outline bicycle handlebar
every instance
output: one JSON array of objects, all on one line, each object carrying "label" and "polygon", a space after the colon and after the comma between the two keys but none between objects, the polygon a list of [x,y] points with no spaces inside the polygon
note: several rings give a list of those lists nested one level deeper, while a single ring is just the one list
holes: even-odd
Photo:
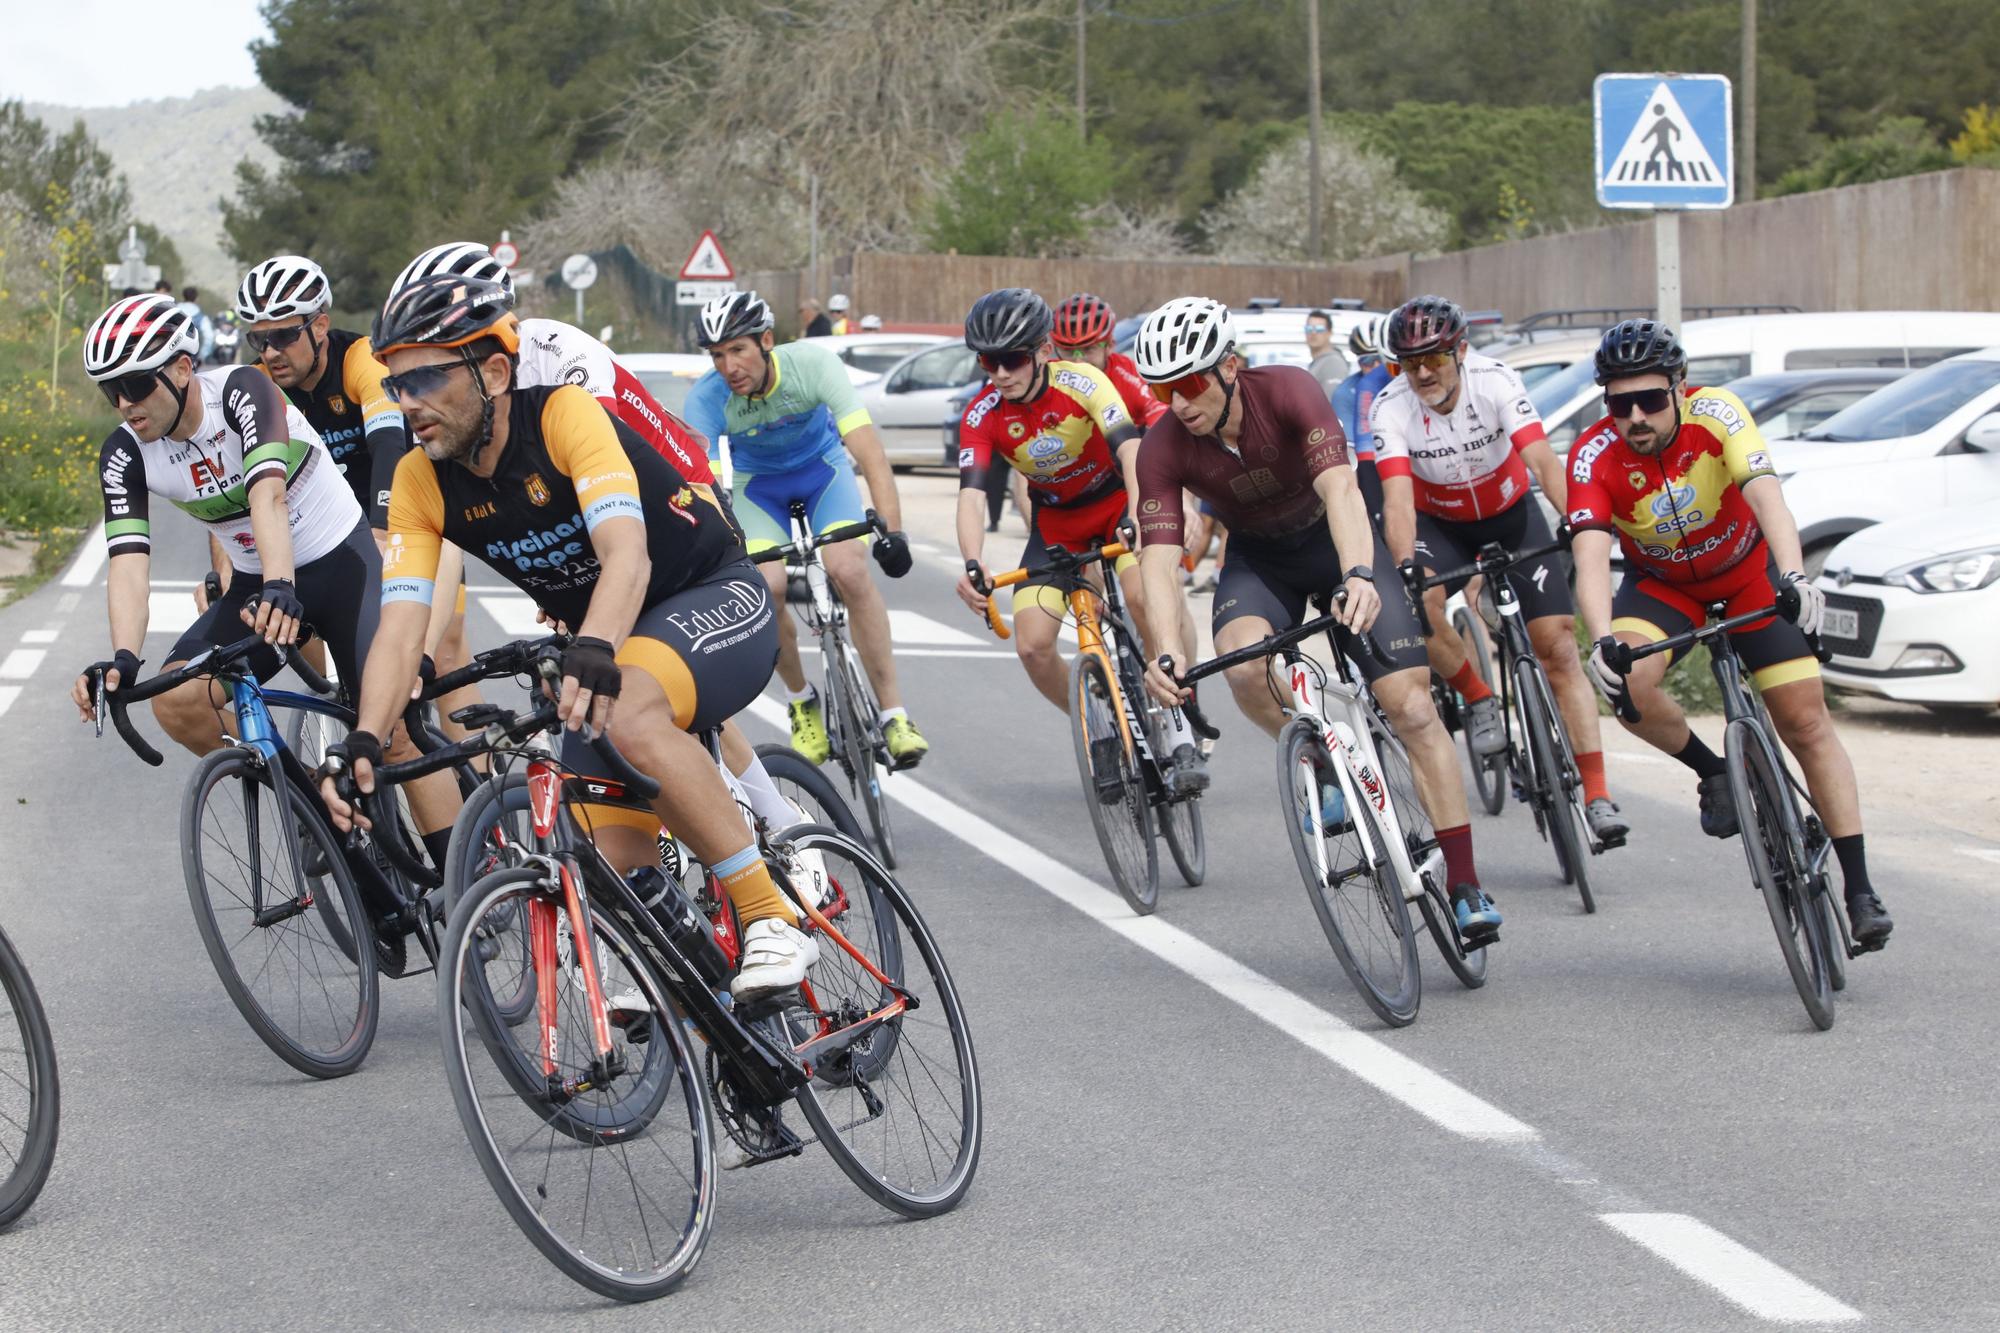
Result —
[{"label": "bicycle handlebar", "polygon": [[[1615,642],[1605,652],[1606,662],[1621,676],[1628,676],[1635,662],[1660,653],[1678,653],[1687,648],[1728,635],[1735,630],[1760,621],[1783,617],[1775,605],[1713,620],[1706,624],[1641,647]],[[1833,655],[1818,634],[1810,634],[1806,639],[1816,659],[1823,664]],[[1636,723],[1641,715],[1631,703],[1628,689],[1624,703],[1615,706],[1624,721]],[[1710,606],[1711,614],[1720,613],[1722,604]]]},{"label": "bicycle handlebar", "polygon": [[[94,676],[93,688],[102,735],[102,718],[108,714],[118,735],[146,765],[160,767],[165,760],[130,721],[127,710],[131,704],[143,702],[197,678],[213,677],[268,644],[261,635],[252,633],[229,645],[203,651],[180,667],[142,682],[124,683],[116,691],[105,691],[102,670],[92,669],[86,673]],[[332,685],[306,663],[294,644],[276,648],[285,662],[317,693],[332,694]]]},{"label": "bicycle handlebar", "polygon": [[[1358,654],[1382,666],[1389,665],[1368,634],[1355,632],[1340,625],[1337,611],[1330,611],[1252,644],[1217,656],[1189,668],[1178,680],[1178,684],[1187,685],[1242,664],[1263,659],[1285,650],[1319,633],[1331,632]],[[1345,603],[1345,587],[1336,590],[1332,600],[1337,606]],[[1170,671],[1169,659],[1161,658],[1162,668]],[[1199,714],[1191,713],[1191,720]]]},{"label": "bicycle handlebar", "polygon": [[888,535],[888,529],[874,509],[868,509],[862,521],[831,529],[824,533],[760,551],[749,556],[753,563],[767,563],[802,556],[824,546],[872,535]]},{"label": "bicycle handlebar", "polygon": [[966,560],[967,574],[975,590],[988,598],[986,614],[990,628],[998,638],[1005,640],[1011,638],[1011,632],[991,598],[995,590],[1020,584],[1037,572],[1051,572],[1067,576],[1075,573],[1094,563],[1114,561],[1132,552],[1126,541],[1105,544],[1078,555],[1058,546],[1048,545],[1050,563],[1045,571],[1035,571],[1022,567],[988,577],[983,575],[978,560]]},{"label": "bicycle handlebar", "polygon": [[1458,569],[1425,576],[1417,582],[1422,589],[1445,585],[1476,576],[1507,572],[1514,565],[1529,562],[1568,548],[1569,542],[1561,535],[1545,545],[1513,553],[1495,543],[1484,547],[1471,563]]},{"label": "bicycle handlebar", "polygon": [[521,640],[479,653],[465,666],[438,676],[423,689],[422,699],[435,700],[466,686],[497,678],[526,674],[534,670],[539,656],[547,650],[560,650],[568,646],[572,636],[556,633],[532,640]]}]

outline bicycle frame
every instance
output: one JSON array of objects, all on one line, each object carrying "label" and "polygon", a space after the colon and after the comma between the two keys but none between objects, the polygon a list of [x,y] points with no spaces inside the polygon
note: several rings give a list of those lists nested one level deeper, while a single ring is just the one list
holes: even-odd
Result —
[{"label": "bicycle frame", "polygon": [[[1116,715],[1127,756],[1133,758],[1136,771],[1149,772],[1157,762],[1129,694],[1121,682],[1116,660],[1106,642],[1097,602],[1104,601],[1110,617],[1123,624],[1125,612],[1114,563],[1129,553],[1129,548],[1121,542],[1101,546],[1088,560],[1113,566],[1102,590],[1080,577],[1068,594],[1068,604],[1076,625],[1079,653],[1092,655],[1101,661],[1118,704]],[[1004,640],[1012,635],[990,598],[990,591],[1024,582],[1029,571],[1021,568],[995,576],[989,583],[988,622],[996,636]]]}]

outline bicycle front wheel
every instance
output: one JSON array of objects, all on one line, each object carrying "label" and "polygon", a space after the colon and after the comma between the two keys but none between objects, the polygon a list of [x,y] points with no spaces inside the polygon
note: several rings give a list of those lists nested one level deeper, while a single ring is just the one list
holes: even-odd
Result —
[{"label": "bicycle front wheel", "polygon": [[[1481,805],[1489,815],[1498,815],[1505,805],[1508,780],[1506,751],[1493,755],[1481,755],[1472,747],[1471,732],[1466,730],[1466,747]],[[1452,612],[1452,624],[1482,680],[1490,682],[1495,681],[1492,659],[1484,624],[1467,608],[1462,607]]]},{"label": "bicycle front wheel", "polygon": [[[1279,743],[1279,782],[1288,836],[1315,911],[1340,966],[1369,1007],[1393,1027],[1413,1022],[1421,1001],[1421,981],[1413,930],[1386,844],[1372,809],[1346,788],[1314,721],[1303,717],[1287,727]],[[1341,791],[1339,821],[1330,827],[1324,817],[1325,792]]]},{"label": "bicycle front wheel", "polygon": [[1158,809],[1160,830],[1177,869],[1188,886],[1195,887],[1204,883],[1206,866],[1205,836],[1199,796],[1191,796],[1168,801]]},{"label": "bicycle front wheel", "polygon": [[1144,782],[1120,722],[1122,710],[1116,686],[1102,659],[1092,653],[1079,653],[1072,668],[1070,687],[1072,733],[1087,807],[1115,886],[1136,913],[1143,916],[1156,910],[1158,899],[1158,854],[1153,813]]},{"label": "bicycle front wheel", "polygon": [[882,786],[886,771],[876,740],[880,733],[880,711],[876,696],[857,651],[844,637],[835,640],[839,645],[838,666],[840,701],[840,744],[845,757],[844,764],[864,805],[874,836],[874,844],[885,866],[894,869],[897,861],[887,802]]},{"label": "bicycle front wheel", "polygon": [[1768,738],[1750,721],[1741,717],[1727,726],[1725,755],[1732,795],[1750,874],[1762,894],[1795,987],[1813,1023],[1823,1031],[1834,1022],[1834,995],[1824,917],[1810,902],[1797,820]]},{"label": "bicycle front wheel", "polygon": [[806,827],[790,839],[795,849],[820,856],[834,890],[834,911],[826,914],[846,944],[819,931],[819,956],[801,990],[802,1003],[783,1017],[793,1044],[814,1075],[797,1099],[821,1143],[848,1177],[881,1205],[909,1217],[929,1217],[948,1211],[964,1197],[976,1169],[984,1131],[981,1086],[966,1018],[935,938],[902,887],[860,844],[825,828]]},{"label": "bicycle front wheel", "polygon": [[[1421,803],[1408,753],[1384,720],[1371,710],[1369,724],[1394,806],[1406,834],[1413,864],[1422,867],[1436,846],[1435,826]],[[1429,934],[1452,973],[1467,989],[1481,988],[1487,980],[1488,952],[1484,946],[1468,951],[1459,935],[1446,884],[1441,874],[1425,877],[1424,893],[1417,901]]]},{"label": "bicycle front wheel", "polygon": [[812,764],[786,744],[766,743],[755,748],[775,788],[803,814],[802,822],[829,826],[858,841],[867,842],[869,836],[835,785],[820,768]]},{"label": "bicycle front wheel", "polygon": [[373,925],[355,887],[342,849],[312,797],[238,747],[228,747],[207,755],[196,767],[183,799],[181,831],[184,876],[197,927],[223,986],[249,1025],[273,1052],[302,1073],[322,1079],[344,1076],[360,1066],[372,1042],[380,1009]]},{"label": "bicycle front wheel", "polygon": [[[543,874],[532,867],[498,871],[475,884],[460,903],[439,952],[438,1014],[447,1082],[475,1157],[506,1210],[527,1238],[566,1276],[595,1292],[624,1302],[654,1299],[681,1282],[698,1262],[712,1227],[716,1158],[706,1091],[685,1028],[632,935],[594,903],[590,908],[601,991],[614,1012],[614,1052],[623,1066],[607,1078],[592,1071],[594,1018],[559,901],[551,901]],[[525,1021],[510,1024],[497,1015],[490,997],[518,989],[517,959],[491,956],[482,941],[539,912],[557,914],[553,956],[527,959],[551,1007],[545,1030],[539,1004]]]},{"label": "bicycle front wheel", "polygon": [[1532,748],[1537,789],[1529,797],[1543,809],[1563,880],[1576,887],[1586,913],[1595,913],[1596,907],[1588,876],[1589,844],[1583,830],[1576,790],[1580,780],[1562,729],[1560,713],[1554,708],[1548,682],[1538,662],[1525,658],[1516,663],[1515,678],[1527,744]]},{"label": "bicycle front wheel", "polygon": [[52,1167],[57,1146],[60,1093],[54,1046],[45,1011],[22,960],[4,931],[0,931],[0,1229],[10,1225],[29,1208],[44,1187]]}]

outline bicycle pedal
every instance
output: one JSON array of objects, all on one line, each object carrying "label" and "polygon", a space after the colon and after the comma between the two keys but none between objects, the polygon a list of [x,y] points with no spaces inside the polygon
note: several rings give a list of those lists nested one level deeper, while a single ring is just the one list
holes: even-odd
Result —
[{"label": "bicycle pedal", "polygon": [[799,988],[794,986],[757,995],[734,1003],[734,1012],[741,1021],[752,1023],[780,1017],[787,1009],[803,1007],[803,1001]]},{"label": "bicycle pedal", "polygon": [[1616,834],[1595,840],[1594,854],[1626,846],[1627,834]]}]

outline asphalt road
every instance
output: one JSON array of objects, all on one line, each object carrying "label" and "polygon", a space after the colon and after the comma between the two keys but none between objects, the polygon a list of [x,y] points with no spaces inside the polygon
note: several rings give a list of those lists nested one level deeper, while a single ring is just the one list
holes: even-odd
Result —
[{"label": "asphalt road", "polygon": [[[471,1157],[441,1078],[429,978],[384,983],[381,1031],[362,1071],[332,1084],[298,1077],[255,1040],[221,991],[190,921],[175,833],[187,755],[154,772],[77,723],[63,697],[76,670],[104,652],[102,572],[83,567],[0,615],[0,917],[30,962],[55,1026],[65,1096],[60,1158],[38,1206],[0,1242],[0,1329],[516,1328],[554,1317],[596,1328],[1348,1328],[1728,1328],[1864,1318],[1883,1328],[1993,1328],[2000,1309],[1986,1270],[1998,1236],[1993,881],[2000,845],[1912,817],[1876,823],[1870,849],[1899,930],[1889,951],[1855,964],[1832,1032],[1814,1032],[1795,996],[1737,846],[1699,835],[1691,783],[1670,767],[1613,758],[1611,776],[1636,827],[1630,846],[1593,864],[1601,911],[1586,918],[1520,809],[1475,824],[1480,871],[1508,920],[1484,991],[1460,990],[1423,939],[1426,995],[1414,1027],[1385,1031],[1348,988],[1307,904],[1278,818],[1272,747],[1218,697],[1208,884],[1180,888],[1168,864],[1159,915],[1134,920],[1110,886],[1080,796],[1067,727],[950,595],[952,555],[932,547],[891,594],[904,688],[934,750],[916,776],[892,781],[906,879],[943,942],[973,1025],[987,1096],[987,1140],[974,1189],[954,1214],[921,1224],[892,1220],[818,1155],[723,1176],[716,1234],[695,1276],[663,1303],[627,1309],[601,1302],[547,1266],[508,1221]],[[155,626],[184,623],[202,555],[191,525],[160,522]],[[499,642],[522,608],[476,569],[474,640]]]}]

